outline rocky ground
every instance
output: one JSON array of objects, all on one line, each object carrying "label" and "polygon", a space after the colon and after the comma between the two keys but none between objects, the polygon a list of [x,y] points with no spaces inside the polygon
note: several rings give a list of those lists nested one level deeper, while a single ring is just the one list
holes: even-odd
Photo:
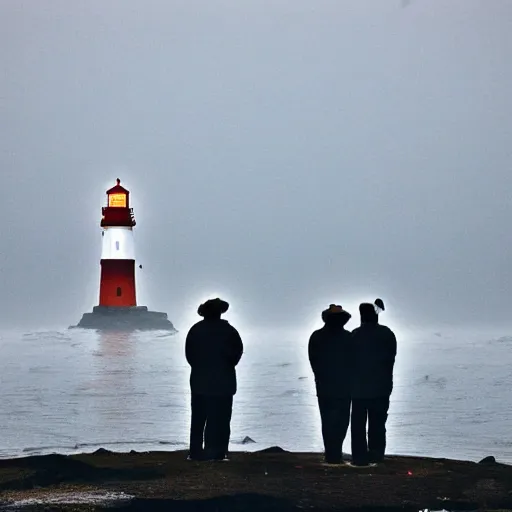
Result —
[{"label": "rocky ground", "polygon": [[324,465],[320,454],[292,453],[271,449],[254,453],[233,453],[229,462],[188,462],[185,452],[114,453],[103,450],[90,454],[71,456],[53,455],[5,460],[0,460],[0,509],[47,510],[102,510],[113,506],[128,510],[214,511],[280,511],[303,510],[317,511],[338,510],[400,510],[404,511],[435,510],[485,510],[512,509],[512,467],[493,462],[477,463],[448,460],[407,457],[391,457],[375,468],[355,468],[344,465],[331,467]]}]

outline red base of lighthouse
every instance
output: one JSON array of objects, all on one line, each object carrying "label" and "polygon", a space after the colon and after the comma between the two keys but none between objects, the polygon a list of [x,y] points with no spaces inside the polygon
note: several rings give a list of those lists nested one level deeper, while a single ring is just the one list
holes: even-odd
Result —
[{"label": "red base of lighthouse", "polygon": [[135,260],[128,260],[110,259],[108,260],[101,260],[101,269],[100,292],[99,305],[109,307],[132,307],[136,306],[135,269]]}]

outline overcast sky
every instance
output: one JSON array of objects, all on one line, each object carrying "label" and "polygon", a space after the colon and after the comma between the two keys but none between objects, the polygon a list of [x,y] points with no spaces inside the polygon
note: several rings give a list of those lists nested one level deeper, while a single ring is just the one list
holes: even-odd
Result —
[{"label": "overcast sky", "polygon": [[0,0],[0,321],[2,326],[71,325],[97,303],[101,241],[100,219],[106,191],[118,176],[131,192],[136,219],[139,303],[167,313],[180,329],[186,326],[200,299],[218,293],[232,302],[233,314],[248,324],[299,325],[332,302],[353,305],[382,296],[392,317],[409,324],[505,323],[511,316],[512,116],[512,1],[508,0],[97,0]]}]

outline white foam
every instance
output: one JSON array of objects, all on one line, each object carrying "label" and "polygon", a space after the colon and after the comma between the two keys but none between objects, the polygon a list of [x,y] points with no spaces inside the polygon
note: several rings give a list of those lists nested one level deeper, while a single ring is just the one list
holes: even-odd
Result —
[{"label": "white foam", "polygon": [[0,510],[9,510],[38,505],[63,505],[86,504],[105,505],[119,504],[128,502],[132,500],[134,496],[126,494],[122,492],[98,491],[71,491],[67,492],[54,492],[46,494],[42,494],[36,497],[17,500],[9,500],[4,505],[0,506]]}]

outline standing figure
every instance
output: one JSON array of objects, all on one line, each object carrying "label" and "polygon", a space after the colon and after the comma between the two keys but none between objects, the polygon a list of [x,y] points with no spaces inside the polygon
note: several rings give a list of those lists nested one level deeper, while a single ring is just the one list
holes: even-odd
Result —
[{"label": "standing figure", "polygon": [[217,298],[209,300],[198,307],[198,314],[204,318],[193,326],[187,334],[185,350],[187,360],[191,367],[190,383],[192,396],[191,401],[192,412],[190,434],[190,447],[189,458],[195,460],[225,460],[228,450],[233,400],[237,386],[235,368],[242,356],[243,348],[241,337],[236,329],[220,316],[229,309],[229,303]]},{"label": "standing figure", "polygon": [[[393,371],[397,348],[397,342],[394,334],[388,327],[378,324],[378,310],[384,310],[384,303],[378,298],[375,304],[365,303],[360,305],[361,326],[355,329],[352,333],[353,365],[351,389],[352,404],[351,425],[351,433],[353,465],[362,466],[383,461],[386,447],[386,424],[393,385]],[[368,421],[368,440],[366,429]]]},{"label": "standing figure", "polygon": [[308,349],[310,362],[315,378],[316,388],[321,420],[326,464],[340,464],[342,460],[342,446],[348,429],[350,418],[350,354],[351,334],[344,327],[352,316],[340,306],[331,304],[329,308],[321,313],[325,325],[311,335]]}]

